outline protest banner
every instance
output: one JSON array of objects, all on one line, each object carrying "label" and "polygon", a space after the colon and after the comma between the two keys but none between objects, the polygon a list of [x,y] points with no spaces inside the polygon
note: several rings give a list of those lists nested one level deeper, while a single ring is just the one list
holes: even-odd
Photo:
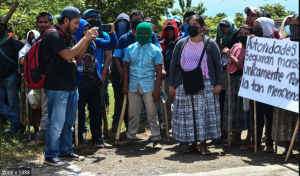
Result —
[{"label": "protest banner", "polygon": [[295,42],[271,39],[256,37],[252,38],[248,37],[246,49],[245,64],[244,62],[243,76],[239,92],[239,96],[243,97],[267,104],[287,110],[294,112],[299,113],[298,106],[299,108],[299,43]]}]

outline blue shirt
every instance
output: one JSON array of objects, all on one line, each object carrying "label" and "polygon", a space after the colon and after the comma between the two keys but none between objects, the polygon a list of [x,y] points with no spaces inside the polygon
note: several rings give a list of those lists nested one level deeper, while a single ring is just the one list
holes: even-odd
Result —
[{"label": "blue shirt", "polygon": [[130,91],[135,92],[137,92],[137,88],[139,82],[144,92],[145,93],[152,91],[155,87],[156,85],[155,75],[156,77],[155,69],[155,65],[162,64],[162,57],[161,50],[153,44],[150,44],[152,43],[142,45],[138,42],[137,42],[127,47],[125,57],[125,61],[130,63],[130,75],[129,73],[130,78],[129,87]]},{"label": "blue shirt", "polygon": [[[98,47],[98,40],[105,40],[109,42],[110,40],[110,36],[105,32],[103,32],[103,34],[104,38],[100,38],[99,35],[96,39],[95,42],[97,45],[97,58],[99,62],[101,68],[100,70],[101,74],[104,66],[104,53],[103,51],[108,49],[110,48],[102,48]],[[115,33],[114,34],[115,36]],[[117,40],[116,41],[117,43]]]},{"label": "blue shirt", "polygon": [[[130,29],[128,33],[127,31],[127,34],[122,35],[119,40],[113,56],[114,57],[122,58],[122,61],[121,64],[123,68],[124,62],[124,57],[128,46],[135,43],[136,42],[136,38],[131,32],[131,30]],[[158,47],[160,51],[162,51],[161,47],[157,38],[155,34],[155,33],[152,32],[152,44],[153,44],[157,47]]]}]

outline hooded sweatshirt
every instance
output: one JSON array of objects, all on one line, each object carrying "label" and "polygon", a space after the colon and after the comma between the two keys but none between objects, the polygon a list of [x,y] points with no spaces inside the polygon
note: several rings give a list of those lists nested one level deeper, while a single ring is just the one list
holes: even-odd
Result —
[{"label": "hooded sweatshirt", "polygon": [[[160,45],[163,51],[162,52],[164,60],[164,64],[165,70],[167,73],[167,77],[169,77],[169,71],[171,60],[171,54],[172,56],[174,46],[173,46],[175,42],[174,42],[178,37],[179,39],[178,30],[178,29],[176,21],[173,18],[172,21],[166,21],[163,28],[161,38],[163,39],[160,43]],[[174,41],[171,42],[167,40],[167,34],[165,30],[166,26],[168,25],[171,24],[174,28],[175,29],[174,34],[175,36]]]},{"label": "hooded sweatshirt", "polygon": [[290,15],[286,17],[282,22],[280,29],[280,39],[285,39],[287,37],[287,33],[285,31],[285,23],[287,19],[292,17],[294,15]]},{"label": "hooded sweatshirt", "polygon": [[28,51],[31,47],[31,46],[28,40],[29,35],[31,32],[35,35],[34,36],[36,40],[40,35],[40,33],[38,31],[34,30],[30,30],[27,34],[26,43],[23,48],[19,51],[18,66],[19,71],[21,74],[21,67],[22,67],[19,62],[21,58],[25,56]]},{"label": "hooded sweatshirt", "polygon": [[[86,82],[84,82],[84,86],[94,86],[92,85],[97,84],[96,81],[97,80],[101,80],[101,74],[100,70],[101,66],[99,61],[99,57],[97,57],[97,49],[96,45],[94,41],[92,41],[88,47],[87,52],[84,56],[82,60],[79,62],[77,62],[77,85],[79,85],[83,80],[84,74],[90,74],[87,76],[89,76],[93,75],[96,70],[97,74],[95,74],[99,77],[92,80],[95,80],[95,83],[94,83],[89,80],[90,84]],[[85,27],[90,24],[85,20],[84,19],[80,19],[79,27],[74,34],[75,37],[78,42],[82,39],[82,34],[84,30]]]},{"label": "hooded sweatshirt", "polygon": [[[130,27],[130,22],[129,24],[130,19],[128,15],[124,13],[120,14],[117,18],[117,20],[116,20],[114,25],[116,34],[118,39],[123,35],[127,33],[129,31]],[[120,20],[123,20],[123,19],[127,21],[127,28],[122,31],[124,31],[126,32],[122,34],[118,33],[120,32],[118,25],[118,22],[119,24]]]},{"label": "hooded sweatshirt", "polygon": [[274,22],[272,19],[264,17],[259,17],[261,18],[256,19],[254,23],[255,25],[255,22],[259,22],[262,27],[263,33],[263,37],[266,38],[274,38],[272,34],[273,34]]}]

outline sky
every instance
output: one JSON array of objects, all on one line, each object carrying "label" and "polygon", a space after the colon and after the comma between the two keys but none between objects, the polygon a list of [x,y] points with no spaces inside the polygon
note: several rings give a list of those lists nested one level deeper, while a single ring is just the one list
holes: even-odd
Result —
[{"label": "sky", "polygon": [[[196,6],[199,2],[203,2],[204,7],[206,7],[206,11],[205,11],[204,15],[210,16],[214,16],[218,13],[224,13],[230,18],[234,19],[235,17],[235,13],[240,13],[244,14],[244,18],[246,15],[244,12],[245,7],[250,7],[255,6],[257,7],[262,6],[268,3],[268,4],[279,3],[284,6],[286,6],[286,11],[295,11],[296,14],[299,14],[299,0],[192,0],[192,6]],[[180,8],[179,4],[179,0],[174,0],[176,1],[174,4],[173,9],[176,8]]]}]

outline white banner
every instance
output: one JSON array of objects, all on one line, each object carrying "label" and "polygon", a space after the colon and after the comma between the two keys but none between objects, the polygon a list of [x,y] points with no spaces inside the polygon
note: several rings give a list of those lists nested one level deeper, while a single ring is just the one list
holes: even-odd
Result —
[{"label": "white banner", "polygon": [[239,96],[274,106],[291,111],[299,113],[299,43],[295,42],[255,37],[251,39],[248,36],[242,82],[239,91]]}]

